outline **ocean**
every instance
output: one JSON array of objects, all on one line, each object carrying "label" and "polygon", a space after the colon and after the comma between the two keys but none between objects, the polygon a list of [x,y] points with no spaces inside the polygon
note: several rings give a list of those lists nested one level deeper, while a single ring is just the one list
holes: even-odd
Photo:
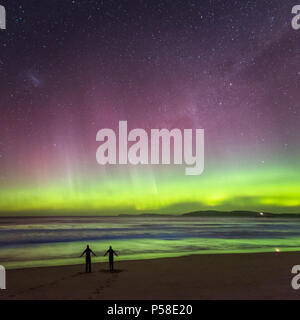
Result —
[{"label": "ocean", "polygon": [[130,217],[49,217],[27,218],[0,218],[0,264],[9,269],[45,266],[67,265],[84,263],[84,258],[78,258],[88,243],[97,256],[92,261],[97,262],[102,262],[107,260],[103,255],[110,245],[119,255],[118,260],[131,260],[181,256],[194,254],[219,253],[266,252],[294,251],[300,250],[300,218],[287,218],[243,217],[239,218],[199,217],[157,217],[134,216]]}]

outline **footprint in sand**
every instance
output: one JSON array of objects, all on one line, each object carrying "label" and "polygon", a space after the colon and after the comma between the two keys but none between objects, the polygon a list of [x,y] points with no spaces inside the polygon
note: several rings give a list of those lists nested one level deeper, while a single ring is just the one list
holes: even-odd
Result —
[{"label": "footprint in sand", "polygon": [[[106,289],[111,287],[113,283],[117,280],[118,276],[118,272],[119,273],[123,271],[117,271],[115,272],[110,274],[111,276],[110,278],[106,279],[103,285],[99,285],[99,287],[94,290],[93,294],[98,295],[99,295]],[[109,273],[109,272],[105,270],[101,270],[98,272],[102,272]]]}]

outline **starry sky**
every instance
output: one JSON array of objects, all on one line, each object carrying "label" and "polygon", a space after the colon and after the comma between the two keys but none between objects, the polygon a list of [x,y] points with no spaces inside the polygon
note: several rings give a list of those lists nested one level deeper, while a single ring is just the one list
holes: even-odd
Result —
[{"label": "starry sky", "polygon": [[[0,215],[39,215],[110,214],[151,212],[176,214],[196,210],[247,210],[292,213],[300,213],[300,117],[299,113],[300,93],[300,32],[291,28],[293,0],[246,0],[242,1],[206,0],[165,1],[119,0],[7,1],[1,0],[7,11],[7,30],[0,30]],[[135,166],[129,165],[99,166],[96,161],[96,132],[102,128],[117,129],[119,120],[127,120],[129,128],[205,129],[205,172],[199,176],[185,176],[184,171],[185,165],[161,165]]]}]

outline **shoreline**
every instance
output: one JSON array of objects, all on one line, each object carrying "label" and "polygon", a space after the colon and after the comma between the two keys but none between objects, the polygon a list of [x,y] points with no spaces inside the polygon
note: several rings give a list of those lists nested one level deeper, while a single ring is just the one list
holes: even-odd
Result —
[{"label": "shoreline", "polygon": [[[118,258],[118,262],[122,262],[145,261],[163,259],[171,259],[185,257],[195,256],[216,255],[236,255],[255,254],[288,253],[297,253],[298,251],[300,257],[300,249],[288,249],[282,248],[278,251],[274,249],[267,250],[263,248],[259,252],[258,249],[248,250],[243,251],[238,249],[227,252],[211,250],[207,250],[199,252],[192,252],[173,254],[156,254],[156,257],[152,256],[140,258],[133,258],[135,257],[128,258],[120,256]],[[28,266],[12,267],[7,267],[6,265],[17,263],[19,262],[0,263],[2,265],[8,270],[24,270],[38,268],[45,268],[64,267],[81,266],[84,262],[84,258],[72,258],[73,260],[77,260],[81,259],[82,262],[69,263],[65,264],[42,264],[51,260],[46,260],[22,261],[21,263],[25,264],[36,263],[37,265]],[[94,261],[98,258],[92,258],[92,263],[96,265],[99,264],[103,264],[107,263],[107,259],[102,257],[103,256],[97,257],[104,261]],[[62,260],[64,261],[68,259],[57,259],[56,261]]]},{"label": "shoreline", "polygon": [[154,259],[120,261],[116,260],[114,273],[108,272],[108,263],[93,263],[91,275],[85,273],[83,264],[79,265],[46,267],[35,267],[31,268],[7,270],[7,290],[0,290],[0,299],[19,299],[32,300],[36,299],[49,300],[53,299],[58,300],[80,299],[93,300],[128,300],[132,299],[143,300],[163,300],[168,299],[172,300],[205,299],[300,299],[300,291],[294,290],[291,286],[292,275],[291,270],[294,265],[300,264],[300,251],[274,253],[206,254]]}]

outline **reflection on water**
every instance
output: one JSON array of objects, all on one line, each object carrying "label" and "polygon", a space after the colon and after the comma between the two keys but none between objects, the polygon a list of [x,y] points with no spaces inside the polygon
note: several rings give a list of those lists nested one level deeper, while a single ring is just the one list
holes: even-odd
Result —
[{"label": "reflection on water", "polygon": [[[60,265],[74,264],[84,262],[78,257],[86,245],[90,244],[93,250],[100,255],[111,245],[120,253],[119,259],[127,260],[177,256],[198,253],[260,252],[274,251],[279,247],[281,251],[300,250],[300,219],[266,218],[222,218],[166,217],[115,217],[65,218],[0,218],[0,263],[8,268],[15,268],[35,266]],[[93,261],[104,261],[104,257],[97,257]]]}]

